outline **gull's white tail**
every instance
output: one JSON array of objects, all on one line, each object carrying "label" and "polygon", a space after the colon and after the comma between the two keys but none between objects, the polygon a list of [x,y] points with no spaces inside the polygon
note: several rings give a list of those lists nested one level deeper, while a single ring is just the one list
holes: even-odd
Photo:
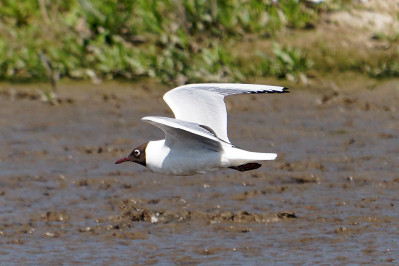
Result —
[{"label": "gull's white tail", "polygon": [[247,150],[245,154],[246,158],[246,159],[250,160],[259,161],[274,160],[277,158],[277,154],[273,153],[267,153],[249,152]]},{"label": "gull's white tail", "polygon": [[232,169],[237,170],[242,172],[257,169],[262,165],[258,162],[270,160],[275,160],[278,154],[272,153],[262,153],[246,151],[238,148],[231,147],[224,155],[224,160],[228,165],[226,166]]},{"label": "gull's white tail", "polygon": [[224,158],[228,163],[229,164],[234,166],[254,162],[273,160],[275,160],[277,156],[277,154],[273,153],[266,153],[252,152],[233,147],[228,147],[230,148],[225,149]]}]

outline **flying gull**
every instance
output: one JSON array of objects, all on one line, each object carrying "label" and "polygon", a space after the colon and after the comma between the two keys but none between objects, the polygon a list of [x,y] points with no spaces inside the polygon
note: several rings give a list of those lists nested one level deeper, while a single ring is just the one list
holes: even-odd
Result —
[{"label": "flying gull", "polygon": [[277,93],[288,92],[287,88],[276,86],[249,84],[217,83],[206,83],[202,84],[192,84],[181,86],[167,92],[163,98],[173,111],[175,118],[155,116],[148,116],[141,119],[163,130],[165,134],[165,139],[147,142],[137,147],[126,157],[114,162],[118,164],[125,162],[134,162],[145,166],[154,172],[171,175],[190,175],[200,173],[204,173],[218,169],[229,168],[240,171],[246,171],[260,168],[260,161],[275,160],[278,154],[252,152],[241,149],[231,144],[227,134],[227,113],[224,98],[226,96],[240,94]]}]

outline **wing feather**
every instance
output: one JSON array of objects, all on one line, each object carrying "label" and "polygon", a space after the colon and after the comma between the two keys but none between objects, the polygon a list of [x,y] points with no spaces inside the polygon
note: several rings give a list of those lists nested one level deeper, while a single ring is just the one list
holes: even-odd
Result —
[{"label": "wing feather", "polygon": [[249,84],[219,83],[206,83],[202,84],[191,84],[178,87],[166,93],[163,98],[172,110],[175,115],[176,119],[187,121],[211,128],[218,138],[230,144],[227,133],[227,113],[224,98],[226,96],[238,94],[259,93],[276,93],[287,92],[286,88],[282,87],[265,85]]},{"label": "wing feather", "polygon": [[193,123],[172,118],[164,117],[152,116],[142,118],[143,122],[144,121],[154,125],[163,130],[165,134],[165,144],[171,148],[198,148],[200,147],[220,151],[224,141],[215,136],[212,132],[206,129],[206,127]]}]

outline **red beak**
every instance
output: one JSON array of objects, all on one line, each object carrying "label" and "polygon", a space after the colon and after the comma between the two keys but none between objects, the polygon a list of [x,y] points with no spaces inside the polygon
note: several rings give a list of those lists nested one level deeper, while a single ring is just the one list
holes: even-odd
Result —
[{"label": "red beak", "polygon": [[116,161],[115,164],[119,164],[125,162],[130,161],[130,157],[126,157],[122,158]]}]

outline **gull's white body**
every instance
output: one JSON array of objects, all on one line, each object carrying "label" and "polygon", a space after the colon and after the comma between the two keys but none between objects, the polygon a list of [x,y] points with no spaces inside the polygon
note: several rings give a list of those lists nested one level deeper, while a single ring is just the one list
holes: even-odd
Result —
[{"label": "gull's white body", "polygon": [[222,162],[221,153],[215,151],[203,149],[204,150],[176,149],[172,150],[167,146],[165,144],[165,140],[161,140],[157,141],[149,141],[146,151],[147,167],[154,172],[172,175],[189,175],[199,173],[203,173],[215,170],[220,168],[227,162]]},{"label": "gull's white body", "polygon": [[273,153],[258,153],[246,151],[227,144],[223,145],[223,151],[218,151],[210,150],[206,148],[202,149],[178,149],[172,150],[165,144],[165,140],[149,141],[146,151],[147,167],[154,172],[171,175],[188,175],[208,172],[233,166],[243,165],[247,163],[265,160],[273,160],[278,156]]},{"label": "gull's white body", "polygon": [[[158,127],[165,132],[165,140],[149,141],[145,148],[145,161],[141,158],[139,163],[144,165],[154,172],[172,175],[189,175],[199,173],[204,173],[215,170],[229,167],[237,170],[244,171],[255,169],[261,165],[254,167],[250,166],[249,169],[236,169],[247,164],[262,161],[273,160],[278,156],[274,153],[259,153],[242,150],[231,144],[227,134],[227,113],[224,101],[225,96],[239,94],[284,92],[285,88],[274,86],[247,84],[214,83],[192,84],[178,87],[164,94],[164,100],[170,106],[176,118],[158,117],[145,117],[141,119]],[[117,162],[131,161],[138,162],[133,157],[126,157]],[[135,149],[136,154],[140,155],[140,150]]]}]

